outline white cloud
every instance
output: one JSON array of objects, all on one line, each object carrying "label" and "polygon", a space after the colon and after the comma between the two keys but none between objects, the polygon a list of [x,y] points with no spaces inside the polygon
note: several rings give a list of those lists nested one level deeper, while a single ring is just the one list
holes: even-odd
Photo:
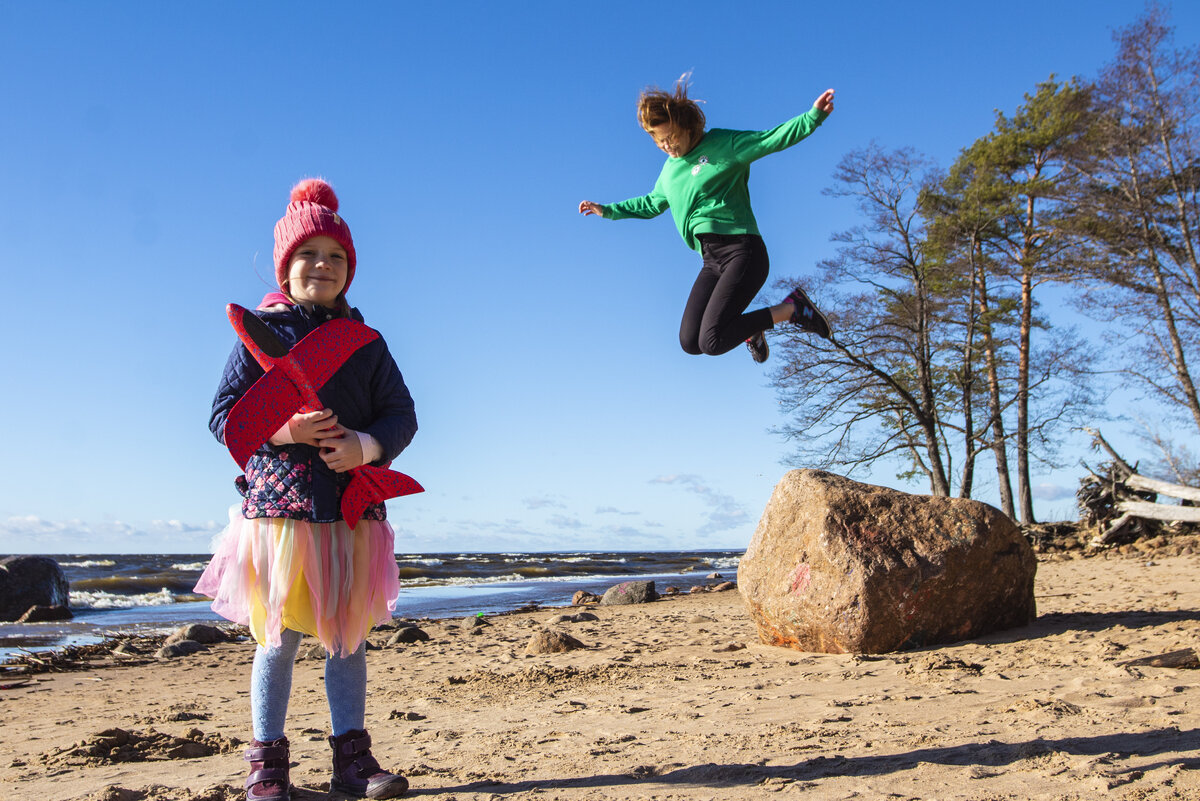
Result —
[{"label": "white cloud", "polygon": [[533,510],[548,508],[565,508],[565,504],[560,501],[550,497],[529,497],[521,500],[526,509]]},{"label": "white cloud", "polygon": [[706,484],[701,477],[691,474],[677,474],[653,478],[650,483],[659,484],[677,485],[700,497],[711,510],[708,515],[708,522],[697,530],[697,533],[709,534],[732,530],[746,525],[751,519],[746,510],[731,496],[718,492]]},{"label": "white cloud", "polygon": [[1033,497],[1042,500],[1052,501],[1067,498],[1074,498],[1075,494],[1075,490],[1070,488],[1066,488],[1059,485],[1048,483],[1044,483],[1033,487],[1031,493]]},{"label": "white cloud", "polygon": [[598,507],[595,511],[596,514],[614,514],[628,516],[635,516],[641,513],[640,512],[623,510],[610,506]]}]

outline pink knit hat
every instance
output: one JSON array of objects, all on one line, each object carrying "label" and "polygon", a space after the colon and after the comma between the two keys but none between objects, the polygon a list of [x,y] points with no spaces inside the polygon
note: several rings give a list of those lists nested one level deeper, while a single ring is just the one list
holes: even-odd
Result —
[{"label": "pink knit hat", "polygon": [[346,223],[337,213],[339,205],[338,199],[332,187],[323,180],[315,178],[301,180],[292,190],[285,215],[276,223],[274,231],[275,242],[274,259],[277,284],[282,288],[286,287],[290,259],[293,252],[303,241],[323,234],[334,239],[345,249],[347,257],[347,276],[343,293],[348,289],[355,273],[356,255],[351,233]]}]

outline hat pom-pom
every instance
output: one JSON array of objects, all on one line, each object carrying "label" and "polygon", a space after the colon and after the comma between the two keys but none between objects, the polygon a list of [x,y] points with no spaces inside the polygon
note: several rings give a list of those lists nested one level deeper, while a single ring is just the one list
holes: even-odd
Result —
[{"label": "hat pom-pom", "polygon": [[300,181],[292,190],[290,198],[291,202],[308,202],[315,203],[328,208],[332,211],[337,212],[339,204],[338,199],[332,187],[323,180],[316,178],[311,178]]}]

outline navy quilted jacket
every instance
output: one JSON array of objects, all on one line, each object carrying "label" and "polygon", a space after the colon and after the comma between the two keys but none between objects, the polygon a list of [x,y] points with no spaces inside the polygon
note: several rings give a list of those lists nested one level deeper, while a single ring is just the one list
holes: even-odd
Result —
[{"label": "navy quilted jacket", "polygon": [[[381,336],[356,351],[317,393],[325,406],[333,410],[342,426],[372,435],[383,447],[383,459],[377,465],[394,459],[411,441],[417,429],[414,404],[397,366]],[[318,449],[302,444],[275,446],[266,443],[248,460],[245,477],[238,477],[237,486],[244,497],[242,512],[245,518],[280,517],[316,522],[330,522],[341,519],[340,498],[351,474],[334,472],[320,459]],[[226,417],[240,398],[264,373],[262,368],[239,341],[229,357],[213,403],[210,430],[223,445]],[[255,312],[289,349],[331,317],[321,306],[309,311],[299,304],[282,311],[259,310]],[[368,507],[362,518],[380,520],[387,516],[383,503]],[[356,308],[351,315],[361,323],[362,319]]]}]

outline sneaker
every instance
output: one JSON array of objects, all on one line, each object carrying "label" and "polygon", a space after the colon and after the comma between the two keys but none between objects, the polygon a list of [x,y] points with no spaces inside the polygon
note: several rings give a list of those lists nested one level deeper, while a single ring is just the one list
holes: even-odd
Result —
[{"label": "sneaker", "polygon": [[783,302],[791,302],[794,306],[794,311],[789,321],[804,330],[812,332],[823,338],[830,339],[830,327],[827,320],[821,312],[817,309],[803,289],[796,286]]},{"label": "sneaker", "polygon": [[746,340],[746,345],[756,363],[763,363],[768,359],[769,353],[768,345],[763,332],[758,332]]}]

